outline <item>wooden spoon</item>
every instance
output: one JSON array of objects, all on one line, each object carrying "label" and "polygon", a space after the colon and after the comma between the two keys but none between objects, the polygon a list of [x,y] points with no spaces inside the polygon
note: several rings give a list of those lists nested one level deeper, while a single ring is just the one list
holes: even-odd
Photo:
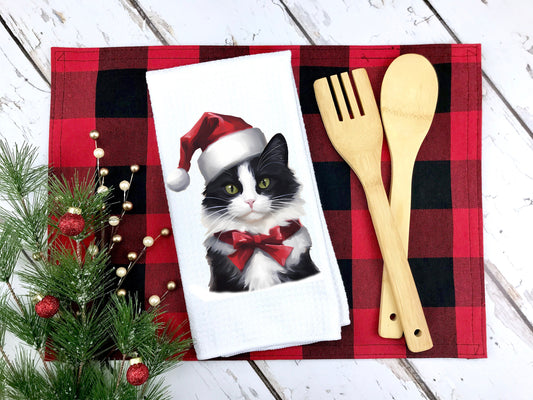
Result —
[{"label": "wooden spoon", "polygon": [[[415,160],[420,147],[429,130],[435,111],[438,94],[438,82],[436,73],[431,63],[423,56],[416,54],[406,54],[400,56],[393,61],[387,70],[383,79],[381,91],[381,116],[391,156],[392,169],[391,178],[391,188],[389,198],[392,213],[406,253],[408,249],[411,201],[412,174]],[[386,266],[383,275],[379,324],[378,329],[380,336],[387,338],[401,338],[403,331],[398,310],[393,296]]]}]

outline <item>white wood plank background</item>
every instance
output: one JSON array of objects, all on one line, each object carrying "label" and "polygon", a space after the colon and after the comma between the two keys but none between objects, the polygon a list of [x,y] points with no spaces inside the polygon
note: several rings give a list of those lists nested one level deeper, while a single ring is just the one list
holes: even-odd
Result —
[{"label": "white wood plank background", "polygon": [[419,359],[415,360],[356,360],[229,362],[186,362],[166,376],[175,398],[197,399],[329,399],[346,398],[376,399],[383,398],[410,399],[531,399],[530,379],[533,374],[533,278],[529,254],[533,216],[533,108],[529,96],[533,88],[533,17],[528,0],[372,0],[364,1],[318,0],[256,0],[180,1],[142,0],[26,0],[22,1],[0,0],[0,68],[0,136],[15,140],[30,140],[40,145],[43,163],[47,158],[47,145],[50,87],[50,46],[104,46],[182,44],[351,44],[482,43],[483,71],[483,192],[487,310],[488,360]]}]

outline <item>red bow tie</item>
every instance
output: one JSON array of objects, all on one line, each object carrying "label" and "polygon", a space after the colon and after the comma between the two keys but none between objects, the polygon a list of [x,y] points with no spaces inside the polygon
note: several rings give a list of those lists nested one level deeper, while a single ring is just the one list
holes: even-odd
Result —
[{"label": "red bow tie", "polygon": [[277,226],[271,229],[268,235],[260,234],[253,234],[236,230],[228,231],[219,234],[215,234],[220,240],[233,246],[236,251],[228,256],[233,263],[242,271],[246,263],[253,254],[256,248],[260,249],[266,253],[281,265],[284,266],[286,261],[293,249],[292,247],[283,245],[283,241],[290,237],[302,227],[299,221],[293,220],[288,225],[283,227]]}]

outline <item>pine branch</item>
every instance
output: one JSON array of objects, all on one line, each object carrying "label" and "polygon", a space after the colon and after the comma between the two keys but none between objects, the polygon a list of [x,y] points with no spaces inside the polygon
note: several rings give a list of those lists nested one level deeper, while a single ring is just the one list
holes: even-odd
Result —
[{"label": "pine branch", "polygon": [[48,210],[46,204],[46,193],[38,193],[28,202],[16,201],[12,202],[10,211],[0,207],[0,215],[7,225],[12,227],[19,241],[27,247],[33,252],[37,252],[46,253],[49,238],[48,227]]},{"label": "pine branch", "polygon": [[[105,229],[108,225],[110,190],[96,192],[96,176],[88,174],[81,179],[77,173],[70,179],[48,175],[49,169],[45,166],[34,166],[38,149],[28,145],[11,147],[4,141],[0,141],[0,200],[8,201],[8,208],[0,208],[0,282],[5,282],[9,292],[0,292],[0,398],[12,399],[67,400],[121,400],[142,399],[161,400],[168,399],[161,381],[153,378],[176,365],[190,342],[183,337],[180,326],[173,330],[159,322],[162,310],[158,307],[145,311],[134,296],[126,298],[111,295],[114,280],[109,266],[111,248],[104,245]],[[124,371],[127,359],[140,354],[150,371],[150,377],[146,384],[136,387],[126,382]],[[81,209],[85,227],[76,237],[65,237],[59,228],[59,220],[71,206]],[[9,359],[2,346],[6,329],[37,350],[44,367],[40,367],[38,358],[20,351],[13,360]],[[60,311],[48,320],[37,315],[34,303],[31,299],[34,294],[55,296],[60,302]],[[29,294],[17,297],[10,283],[17,261],[22,256],[27,261],[19,276]],[[103,361],[98,358],[118,351],[122,353],[122,362]],[[101,248],[91,252],[84,246],[96,243]],[[47,354],[53,355],[56,361],[50,364],[44,359]],[[101,233],[101,242],[96,242],[97,233]]]},{"label": "pine branch", "polygon": [[59,361],[68,363],[79,368],[80,364],[86,364],[108,350],[105,345],[108,337],[108,328],[110,323],[109,316],[104,311],[104,307],[95,303],[85,312],[84,319],[81,312],[77,313],[74,309],[60,309],[61,318],[51,320],[51,324],[49,336],[51,340],[49,345],[51,350]]},{"label": "pine branch", "polygon": [[112,281],[112,271],[108,268],[109,260],[109,253],[103,249],[93,256],[87,255],[80,261],[77,255],[66,246],[57,242],[50,252],[49,260],[40,260],[36,265],[27,267],[18,273],[21,280],[28,288],[32,288],[42,294],[52,295],[61,300],[73,302],[81,306],[101,298],[111,290]]},{"label": "pine branch", "polygon": [[85,227],[82,233],[81,233],[73,239],[77,240],[83,240],[88,237],[95,234],[103,229],[107,226],[107,221],[109,216],[106,205],[110,198],[111,194],[111,189],[97,194],[94,176],[89,173],[83,178],[80,178],[77,171],[70,180],[64,177],[52,176],[49,184],[50,196],[49,207],[51,218],[50,225],[58,229],[57,223],[62,215],[71,207],[75,207],[82,210],[82,216],[85,221]]},{"label": "pine branch", "polygon": [[[186,338],[187,333],[184,332],[184,323],[174,326],[168,323],[158,322],[153,322],[157,324],[158,332],[147,345],[142,348],[139,353],[147,367],[149,368],[151,377],[155,377],[164,373],[176,367],[191,344],[191,340]],[[161,313],[158,313],[158,319],[161,319]]]},{"label": "pine branch", "polygon": [[30,356],[28,352],[20,350],[15,359],[14,368],[9,368],[4,371],[4,378],[6,386],[6,394],[9,399],[18,400],[40,400],[53,398],[50,392],[50,387],[47,383],[47,378],[40,373],[35,359]]},{"label": "pine branch", "polygon": [[38,155],[37,148],[25,143],[20,147],[16,144],[13,150],[6,140],[0,140],[0,194],[1,198],[10,202],[15,201],[20,201],[40,188],[45,188],[49,170],[47,166],[34,166]]},{"label": "pine branch", "polygon": [[0,301],[0,320],[6,329],[23,341],[40,352],[45,348],[46,341],[49,329],[49,320],[41,318],[36,314],[33,303],[29,303],[26,299],[20,299],[21,310],[12,308],[7,299],[6,294],[2,294],[2,298]]},{"label": "pine branch", "polygon": [[115,344],[120,352],[131,357],[150,343],[157,332],[157,325],[153,323],[156,316],[154,313],[143,311],[136,298],[126,298],[113,295],[108,306],[108,311],[111,321],[111,334]]},{"label": "pine branch", "polygon": [[21,251],[20,244],[12,226],[8,224],[4,224],[0,229],[0,281],[4,282],[8,282],[12,275]]}]

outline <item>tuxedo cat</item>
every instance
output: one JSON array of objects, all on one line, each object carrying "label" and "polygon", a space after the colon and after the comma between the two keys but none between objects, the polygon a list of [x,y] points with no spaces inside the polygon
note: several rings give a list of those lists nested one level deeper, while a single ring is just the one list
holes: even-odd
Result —
[{"label": "tuxedo cat", "polygon": [[288,165],[288,151],[286,141],[282,134],[277,134],[270,141],[261,154],[224,171],[206,185],[203,202],[203,222],[208,228],[208,236],[204,243],[207,249],[207,258],[211,271],[210,290],[215,292],[256,290],[285,282],[303,279],[319,272],[310,256],[311,239],[307,230],[297,219],[303,214],[303,200],[299,197],[300,185]]}]

